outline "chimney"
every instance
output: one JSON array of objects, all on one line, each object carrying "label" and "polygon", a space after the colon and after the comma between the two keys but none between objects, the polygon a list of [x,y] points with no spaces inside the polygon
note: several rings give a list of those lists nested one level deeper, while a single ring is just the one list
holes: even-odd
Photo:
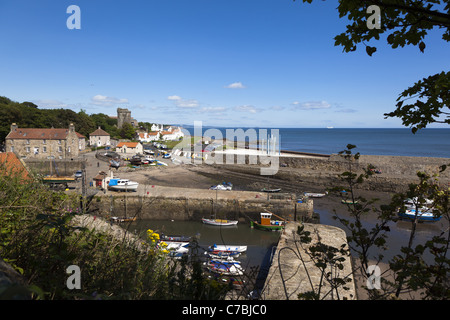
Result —
[{"label": "chimney", "polygon": [[75,132],[75,128],[73,124],[74,123],[70,123],[69,128],[69,132]]},{"label": "chimney", "polygon": [[11,127],[9,128],[11,128],[11,132],[16,130],[18,127],[16,123],[12,123]]}]

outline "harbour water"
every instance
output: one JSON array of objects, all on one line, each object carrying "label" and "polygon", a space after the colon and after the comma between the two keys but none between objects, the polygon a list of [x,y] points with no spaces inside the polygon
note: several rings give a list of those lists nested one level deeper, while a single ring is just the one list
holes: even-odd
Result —
[{"label": "harbour water", "polygon": [[146,230],[150,229],[158,233],[168,235],[196,236],[201,250],[205,250],[210,246],[215,244],[220,245],[245,245],[248,247],[246,253],[240,256],[239,260],[244,268],[248,269],[252,267],[259,266],[261,269],[266,267],[269,260],[272,247],[276,245],[280,236],[280,232],[271,232],[252,229],[248,223],[239,223],[235,226],[222,227],[203,224],[201,221],[193,221],[147,220],[145,219],[134,222],[130,225],[130,229],[139,234],[145,234]]}]

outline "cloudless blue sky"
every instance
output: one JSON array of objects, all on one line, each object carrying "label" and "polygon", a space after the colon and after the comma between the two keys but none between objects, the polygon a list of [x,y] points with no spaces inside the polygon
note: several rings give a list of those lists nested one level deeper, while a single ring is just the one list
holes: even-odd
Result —
[{"label": "cloudless blue sky", "polygon": [[[413,46],[392,50],[383,40],[371,43],[379,48],[371,58],[361,44],[356,52],[342,53],[342,47],[334,47],[334,36],[344,31],[347,19],[339,19],[336,1],[314,1],[312,5],[290,0],[162,0],[130,1],[78,0],[38,1],[9,0],[0,2],[0,37],[2,45],[0,52],[0,94],[18,102],[32,101],[41,108],[69,108],[77,112],[83,108],[88,114],[101,113],[115,116],[117,107],[130,108],[133,117],[141,121],[176,124],[191,124],[198,119],[206,126],[320,127],[401,127],[400,119],[384,119],[383,113],[393,111],[398,94],[422,78],[449,68],[450,45],[442,40],[440,31],[429,33],[425,54]],[[81,8],[81,30],[70,30],[65,26],[69,15],[65,10],[73,4]]]}]

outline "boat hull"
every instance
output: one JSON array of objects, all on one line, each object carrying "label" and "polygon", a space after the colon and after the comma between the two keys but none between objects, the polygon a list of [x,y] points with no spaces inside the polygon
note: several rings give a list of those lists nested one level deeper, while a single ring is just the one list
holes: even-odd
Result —
[{"label": "boat hull", "polygon": [[[422,213],[420,210],[417,216],[418,220],[418,221],[427,222],[435,222],[440,220],[441,219],[440,215],[439,218],[431,213]],[[405,212],[399,212],[398,215],[401,218],[411,220],[415,220],[416,217],[415,210],[408,210]]]},{"label": "boat hull", "polygon": [[233,226],[237,225],[238,221],[236,220],[230,220],[212,219],[208,219],[202,218],[202,222],[205,224],[217,226]]},{"label": "boat hull", "polygon": [[239,252],[241,253],[246,251],[247,250],[247,246],[233,245],[216,245],[216,244],[214,245],[209,247],[209,251],[234,251]]},{"label": "boat hull", "polygon": [[255,228],[260,230],[271,231],[280,231],[284,229],[284,224],[272,225],[263,225],[257,222],[253,221],[251,221],[251,228]]}]

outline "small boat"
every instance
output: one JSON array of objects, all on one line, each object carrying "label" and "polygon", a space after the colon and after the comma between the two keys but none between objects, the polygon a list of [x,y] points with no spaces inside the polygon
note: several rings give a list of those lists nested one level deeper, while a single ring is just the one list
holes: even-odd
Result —
[{"label": "small boat", "polygon": [[261,189],[262,192],[273,193],[280,192],[281,190],[281,188],[275,188],[271,189],[267,188],[265,188]]},{"label": "small boat", "polygon": [[408,209],[403,212],[404,211],[399,211],[398,214],[399,217],[411,220],[415,220],[416,216],[417,216],[418,221],[427,222],[435,222],[440,220],[442,216],[437,216],[432,213],[429,208],[425,207],[424,207],[416,213],[416,209]]},{"label": "small boat", "polygon": [[182,243],[187,244],[191,241],[191,237],[174,235],[166,235],[162,234],[160,237],[160,241],[163,241],[167,243],[173,242],[178,243]]},{"label": "small boat", "polygon": [[304,196],[312,198],[319,198],[323,197],[328,194],[327,192],[323,193],[318,193],[306,192],[305,191]]},{"label": "small boat", "polygon": [[344,204],[358,204],[358,201],[346,200],[345,201],[344,199],[340,201]]},{"label": "small boat", "polygon": [[150,149],[144,149],[144,153],[150,155],[154,155],[154,151]]},{"label": "small boat", "polygon": [[237,251],[226,251],[214,250],[212,251],[205,251],[205,254],[212,258],[217,259],[222,259],[237,258],[240,256],[241,252]]},{"label": "small boat", "polygon": [[[413,206],[414,205],[418,204],[418,197],[413,197],[415,198],[408,198],[403,202],[407,205]],[[429,199],[424,198],[423,201],[425,202],[422,204],[426,205],[430,205],[433,204],[433,201]]]},{"label": "small boat", "polygon": [[137,182],[131,181],[127,179],[111,179],[108,185],[109,189],[123,191],[137,191],[137,190],[139,183]]},{"label": "small boat", "polygon": [[230,182],[227,183],[223,182],[223,183],[218,185],[212,186],[211,185],[210,190],[218,190],[231,191],[233,186]]},{"label": "small boat", "polygon": [[256,228],[261,230],[274,231],[280,231],[284,229],[286,222],[283,218],[277,216],[277,217],[282,220],[272,220],[272,215],[274,215],[273,213],[269,213],[265,212],[260,214],[261,218],[261,222],[259,223],[255,221],[251,221],[251,228]]},{"label": "small boat", "polygon": [[118,159],[111,159],[110,162],[110,167],[117,168],[121,167],[120,166],[120,160]]},{"label": "small boat", "polygon": [[136,221],[136,217],[117,217],[115,216],[110,218],[111,221],[117,223],[127,222],[131,222]]},{"label": "small boat", "polygon": [[238,221],[236,220],[217,219],[210,219],[202,218],[202,222],[205,224],[217,226],[233,226],[237,225]]},{"label": "small boat", "polygon": [[241,253],[246,251],[247,250],[247,246],[237,245],[219,245],[213,244],[215,245],[208,247],[209,251],[236,251]]},{"label": "small boat", "polygon": [[205,263],[207,268],[211,271],[222,275],[243,275],[244,270],[242,268],[239,262],[235,261],[226,261],[212,260],[210,261]]}]

